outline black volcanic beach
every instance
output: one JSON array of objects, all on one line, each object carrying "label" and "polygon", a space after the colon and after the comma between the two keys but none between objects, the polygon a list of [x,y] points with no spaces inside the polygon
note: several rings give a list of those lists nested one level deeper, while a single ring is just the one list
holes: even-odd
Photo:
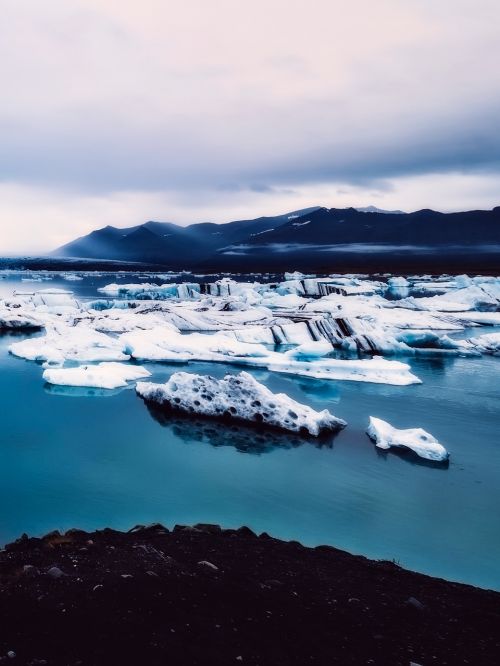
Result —
[{"label": "black volcanic beach", "polygon": [[283,542],[263,533],[258,536],[247,528],[222,530],[218,525],[175,526],[172,532],[158,524],[147,527],[137,526],[127,533],[107,529],[90,533],[77,530],[51,533],[41,539],[24,537],[0,551],[0,661],[12,664],[77,666],[123,664],[223,665],[286,666],[310,664],[450,665],[469,664],[476,666],[498,663],[500,656],[500,594],[407,571],[392,562],[368,560],[325,545],[309,549],[296,542]]}]

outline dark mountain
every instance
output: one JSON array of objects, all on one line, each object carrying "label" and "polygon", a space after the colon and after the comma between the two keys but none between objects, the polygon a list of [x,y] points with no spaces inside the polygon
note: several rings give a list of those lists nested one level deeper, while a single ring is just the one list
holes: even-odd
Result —
[{"label": "dark mountain", "polygon": [[371,207],[361,210],[353,208],[331,209],[314,207],[284,215],[237,221],[225,224],[201,223],[183,227],[170,223],[150,222],[126,229],[105,227],[64,246],[55,252],[56,256],[156,263],[172,269],[191,268],[218,270],[282,270],[295,268],[313,270],[390,270],[394,264],[408,266],[408,270],[431,269],[440,262],[442,269],[481,270],[486,264],[496,270],[500,269],[500,208],[446,214],[428,209],[407,213],[396,211],[380,211]]},{"label": "dark mountain", "polygon": [[[397,245],[411,244],[418,245],[475,245],[481,243],[500,243],[500,206],[490,211],[474,211],[446,214],[427,209],[409,213],[398,213],[388,214],[375,212],[371,213],[361,212],[353,208],[341,209],[331,209],[321,208],[299,219],[291,220],[265,235],[266,244],[278,243],[323,244],[330,245],[358,243],[392,244]],[[246,241],[253,245],[261,243],[261,239],[254,237]]]},{"label": "dark mountain", "polygon": [[201,223],[183,227],[167,222],[150,221],[138,226],[122,229],[109,226],[91,233],[57,249],[53,254],[55,256],[158,263],[176,269],[190,267],[225,246],[244,241],[268,230],[274,229],[287,222],[304,214],[315,211],[317,206],[277,216],[236,221],[225,224]]}]

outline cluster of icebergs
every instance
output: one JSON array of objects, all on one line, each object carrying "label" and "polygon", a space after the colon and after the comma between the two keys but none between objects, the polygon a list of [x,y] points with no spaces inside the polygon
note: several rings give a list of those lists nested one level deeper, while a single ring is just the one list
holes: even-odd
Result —
[{"label": "cluster of icebergs", "polygon": [[[304,276],[293,272],[280,282],[239,282],[227,277],[211,283],[144,283],[110,284],[100,289],[101,297],[93,300],[77,299],[71,291],[60,289],[23,290],[0,302],[0,329],[41,332],[10,344],[12,355],[44,364],[43,378],[51,384],[106,388],[120,387],[150,374],[147,370],[128,361],[181,363],[204,362],[222,363],[327,380],[373,382],[403,386],[421,382],[406,362],[381,356],[448,355],[500,355],[500,328],[481,335],[460,337],[466,327],[500,326],[500,277],[380,276],[376,279],[359,275]],[[382,429],[379,422],[377,445],[404,446],[406,439]],[[372,422],[371,432],[378,428]]]}]

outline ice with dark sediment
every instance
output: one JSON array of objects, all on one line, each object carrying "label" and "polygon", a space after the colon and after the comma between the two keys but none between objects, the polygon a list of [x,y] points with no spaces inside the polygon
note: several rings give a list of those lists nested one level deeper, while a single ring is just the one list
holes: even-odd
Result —
[{"label": "ice with dark sediment", "polygon": [[[76,298],[71,291],[58,289],[21,290],[0,302],[0,329],[44,328],[46,335],[11,343],[10,350],[15,356],[61,366],[69,362],[127,361],[132,358],[142,361],[179,362],[203,361],[228,363],[266,369],[275,372],[325,379],[376,382],[403,385],[419,382],[407,364],[383,358],[379,355],[451,354],[460,355],[499,354],[495,337],[483,340],[459,333],[469,326],[500,325],[500,279],[493,276],[431,278],[426,276],[372,278],[361,275],[337,275],[316,277],[293,273],[281,282],[237,282],[229,278],[205,283],[154,284],[150,274],[148,283],[109,284],[101,290],[114,298],[86,301]],[[392,288],[407,288],[411,296],[397,300],[389,295]],[[335,358],[333,350],[339,350],[348,358]]]}]

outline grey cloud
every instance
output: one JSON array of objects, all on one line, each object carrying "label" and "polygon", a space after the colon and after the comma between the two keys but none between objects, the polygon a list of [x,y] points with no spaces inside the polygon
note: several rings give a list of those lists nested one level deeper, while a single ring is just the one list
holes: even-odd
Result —
[{"label": "grey cloud", "polygon": [[[137,4],[125,1],[119,13],[111,1],[76,3],[74,10],[57,0],[17,3],[7,0],[7,19],[0,33],[4,37],[0,81],[7,102],[0,111],[0,181],[69,188],[86,193],[126,190],[193,192],[201,188],[219,193],[246,190],[259,194],[292,193],[301,185],[328,181],[389,191],[391,178],[441,172],[500,173],[500,91],[496,63],[500,57],[500,47],[491,26],[500,16],[498,4],[480,0],[472,17],[467,3],[453,1],[404,3],[393,0],[357,3],[367,16],[364,28],[345,2],[318,0],[314,13],[308,2],[256,1],[240,24],[234,23],[231,2],[195,3],[196,12],[180,9],[167,11],[163,2],[151,2],[151,17],[137,10]],[[259,10],[271,13],[268,24],[259,20]]]}]

